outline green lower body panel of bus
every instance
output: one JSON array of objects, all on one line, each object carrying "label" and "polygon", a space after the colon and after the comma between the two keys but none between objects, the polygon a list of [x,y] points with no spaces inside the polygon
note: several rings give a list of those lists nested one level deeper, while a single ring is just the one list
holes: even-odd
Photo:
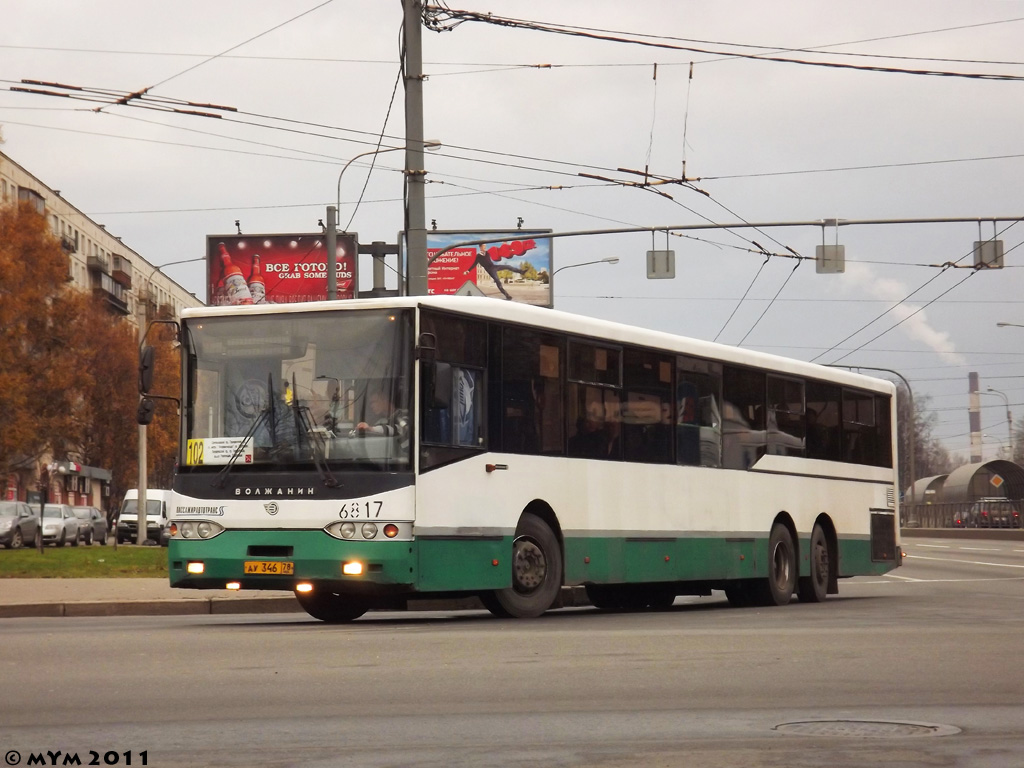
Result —
[{"label": "green lower body panel of bus", "polygon": [[[169,571],[171,586],[180,588],[223,589],[232,581],[244,589],[290,590],[299,581],[331,582],[339,587],[376,594],[428,594],[493,590],[511,587],[513,537],[422,537],[414,541],[349,541],[336,539],[321,531],[227,531],[210,540],[172,540],[169,545]],[[766,577],[768,573],[768,537],[684,537],[651,539],[627,537],[568,537],[564,540],[563,580],[566,585],[631,583],[712,582]],[[899,565],[891,559],[879,560],[868,538],[840,538],[835,572],[838,576],[881,575]],[[810,575],[809,539],[798,540],[798,575]],[[361,563],[363,572],[355,576],[343,573],[345,563]]]},{"label": "green lower body panel of bus", "polygon": [[[335,539],[320,530],[260,531],[226,531],[210,540],[171,540],[169,544],[169,575],[172,588],[224,589],[229,582],[237,582],[242,589],[290,590],[299,581],[331,582],[342,588],[381,594],[430,593],[498,589],[510,586],[512,537],[439,539],[422,538],[415,541],[352,541]],[[361,563],[362,574],[348,576],[342,571],[345,563]]]},{"label": "green lower body panel of bus", "polygon": [[[701,582],[713,582],[766,577],[768,573],[768,537],[724,537],[695,536],[656,538],[626,537],[570,537],[565,540],[565,582],[569,584]],[[898,565],[893,559],[873,560],[872,542],[865,538],[843,538],[838,541],[837,576],[882,575]],[[799,576],[810,575],[810,538],[799,540],[797,556]]]}]

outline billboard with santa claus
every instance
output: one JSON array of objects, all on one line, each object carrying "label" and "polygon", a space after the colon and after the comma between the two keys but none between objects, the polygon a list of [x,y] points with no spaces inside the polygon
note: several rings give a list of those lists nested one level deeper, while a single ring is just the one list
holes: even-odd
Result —
[{"label": "billboard with santa claus", "polygon": [[[287,303],[327,300],[327,254],[324,234],[232,235],[207,235],[208,305]],[[357,284],[357,236],[353,234],[338,234],[336,252],[337,298],[342,299],[354,298]]]}]

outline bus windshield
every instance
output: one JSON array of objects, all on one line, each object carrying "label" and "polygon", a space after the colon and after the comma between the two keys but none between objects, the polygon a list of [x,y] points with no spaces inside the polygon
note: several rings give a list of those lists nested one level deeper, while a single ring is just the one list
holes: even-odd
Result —
[{"label": "bus windshield", "polygon": [[412,314],[408,311],[362,309],[203,318],[184,323],[186,382],[182,467],[210,467],[222,472],[245,472],[252,468],[316,466],[329,473],[350,468],[407,469],[411,467],[409,406],[411,394]]}]

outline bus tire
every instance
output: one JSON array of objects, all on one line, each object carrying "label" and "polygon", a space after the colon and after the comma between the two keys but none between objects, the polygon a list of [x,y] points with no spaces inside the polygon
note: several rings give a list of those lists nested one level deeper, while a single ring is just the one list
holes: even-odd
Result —
[{"label": "bus tire", "polygon": [[360,617],[368,610],[369,606],[364,600],[348,595],[341,595],[330,590],[315,590],[309,593],[294,593],[301,607],[311,616],[326,623],[347,623]]},{"label": "bus tire", "polygon": [[816,603],[823,602],[827,596],[829,582],[831,575],[831,566],[828,543],[825,533],[820,525],[815,524],[811,535],[809,555],[810,559],[810,576],[799,578],[798,589],[798,597],[801,602]]},{"label": "bus tire", "polygon": [[491,613],[499,617],[530,618],[540,616],[552,606],[559,595],[562,584],[562,556],[559,542],[549,526],[537,516],[526,512],[521,518],[517,527],[512,553],[512,587],[494,591],[482,597],[482,601]]},{"label": "bus tire", "polygon": [[796,587],[797,577],[796,553],[791,533],[785,525],[776,522],[770,533],[768,549],[768,578],[756,581],[757,604],[766,607],[787,605],[791,600]]}]

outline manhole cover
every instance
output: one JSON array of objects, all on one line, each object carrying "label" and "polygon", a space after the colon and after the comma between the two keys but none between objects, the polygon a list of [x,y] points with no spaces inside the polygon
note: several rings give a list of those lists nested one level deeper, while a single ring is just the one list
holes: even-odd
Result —
[{"label": "manhole cover", "polygon": [[867,738],[893,738],[931,736],[946,736],[959,733],[961,729],[948,725],[912,722],[852,720],[822,720],[820,721],[804,721],[780,724],[773,729],[786,734],[809,736]]}]

